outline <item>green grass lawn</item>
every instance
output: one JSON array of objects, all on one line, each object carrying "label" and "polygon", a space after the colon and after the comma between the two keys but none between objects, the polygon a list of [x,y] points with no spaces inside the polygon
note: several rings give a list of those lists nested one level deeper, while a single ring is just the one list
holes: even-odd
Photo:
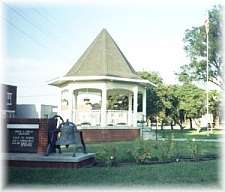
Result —
[{"label": "green grass lawn", "polygon": [[[203,130],[200,132],[199,133],[195,130],[186,129],[182,130],[170,130],[166,129],[168,130],[157,130],[159,136],[167,138],[169,138],[173,135],[174,138],[185,138],[190,139],[194,138],[199,139],[214,139],[221,138],[223,136],[224,132],[224,130],[213,130],[209,135],[208,132],[205,130]],[[153,131],[155,131],[154,129]]]},{"label": "green grass lawn", "polygon": [[[54,185],[52,186],[59,185],[90,186],[94,185],[99,186],[128,186],[147,185],[160,187],[168,185],[186,185],[190,184],[204,186],[219,186],[219,181],[220,159],[207,161],[184,162],[182,160],[178,162],[163,164],[136,164],[136,159],[130,153],[134,152],[141,156],[149,151],[151,157],[159,157],[160,161],[163,154],[167,159],[172,157],[167,154],[171,154],[175,157],[192,157],[193,153],[193,149],[197,146],[199,155],[213,155],[220,156],[221,143],[215,142],[172,141],[158,141],[150,140],[146,141],[136,140],[137,141],[112,142],[91,144],[87,144],[87,151],[96,153],[96,158],[98,162],[107,162],[112,155],[116,158],[117,166],[106,166],[101,167],[97,166],[87,168],[72,169],[32,168],[8,168],[7,177],[8,185]],[[68,151],[72,151],[74,149],[70,146]],[[62,151],[65,152],[67,149],[63,147]],[[170,148],[170,152],[166,150]]]},{"label": "green grass lawn", "polygon": [[177,185],[179,186],[192,184],[192,186],[199,186],[206,187],[213,186],[215,187],[220,185],[218,160],[211,160],[213,161],[193,162],[182,162],[165,164],[145,165],[138,165],[134,164],[115,167],[97,167],[73,169],[33,168],[8,168],[7,186],[19,185],[23,186],[27,185],[36,186],[40,185],[65,186],[97,186],[124,186],[122,187],[144,185],[160,187],[170,185],[172,186]]}]

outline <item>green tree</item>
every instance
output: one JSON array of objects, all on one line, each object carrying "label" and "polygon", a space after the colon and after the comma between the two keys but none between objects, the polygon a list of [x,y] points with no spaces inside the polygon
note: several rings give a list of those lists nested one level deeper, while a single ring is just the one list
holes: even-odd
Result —
[{"label": "green tree", "polygon": [[[181,66],[180,71],[178,74],[179,80],[184,82],[199,81],[206,81],[206,56],[207,52],[206,37],[206,33],[205,26],[204,25],[200,26],[194,27],[185,31],[185,36],[183,40],[184,42],[184,49],[190,59],[190,63],[185,65]],[[209,31],[208,35],[209,39],[209,81],[218,86],[222,89],[224,89],[224,69],[222,63],[222,53],[221,49],[222,39],[222,6],[218,5],[213,7],[212,9],[208,11],[209,19]]]},{"label": "green tree", "polygon": [[107,109],[112,110],[128,110],[128,96],[126,95],[121,95],[117,93],[111,93],[111,94],[107,96]]},{"label": "green tree", "polygon": [[138,72],[139,76],[144,79],[148,80],[155,85],[148,85],[146,92],[146,102],[147,110],[146,108],[147,117],[152,120],[156,120],[157,115],[162,111],[163,105],[158,94],[159,86],[160,88],[163,84],[163,81],[159,74],[160,73],[148,71],[141,71],[143,72]]},{"label": "green tree", "polygon": [[179,118],[178,111],[178,106],[179,102],[177,97],[174,94],[174,90],[176,86],[169,85],[165,85],[163,82],[162,78],[160,77],[159,73],[155,72],[151,72],[143,71],[144,72],[139,72],[140,77],[144,79],[146,79],[155,84],[156,86],[149,85],[147,88],[147,116],[153,121],[160,121],[161,123],[161,128],[162,130],[165,123],[169,123],[171,125],[171,129],[173,129],[174,122],[175,123],[179,123],[178,118]]},{"label": "green tree", "polygon": [[178,111],[179,103],[179,99],[175,93],[176,93],[177,86],[173,85],[163,85],[159,87],[157,94],[159,96],[162,107],[161,113],[158,115],[160,115],[162,120],[161,129],[163,129],[163,123],[169,123],[171,127],[172,130],[173,128],[174,123],[180,124],[181,129],[183,128],[181,124],[179,122],[179,109]]},{"label": "green tree", "polygon": [[157,86],[159,86],[163,84],[163,80],[159,73],[158,72],[150,71],[140,71],[142,72],[138,72],[138,75],[142,78],[148,80],[152,83],[156,85]]},{"label": "green tree", "polygon": [[221,108],[222,102],[222,95],[218,92],[220,91],[213,90],[209,92],[209,111],[213,116],[213,121],[216,126],[219,126],[215,124],[219,123],[218,118],[221,119],[222,117],[222,106]]},{"label": "green tree", "polygon": [[200,118],[205,112],[205,95],[206,95],[205,91],[192,84],[188,83],[186,83],[181,86],[180,86],[174,91],[176,91],[175,95],[176,94],[179,100],[179,111],[183,111],[186,119],[189,119],[190,123],[190,129],[192,129],[193,128],[192,121],[195,118]]}]

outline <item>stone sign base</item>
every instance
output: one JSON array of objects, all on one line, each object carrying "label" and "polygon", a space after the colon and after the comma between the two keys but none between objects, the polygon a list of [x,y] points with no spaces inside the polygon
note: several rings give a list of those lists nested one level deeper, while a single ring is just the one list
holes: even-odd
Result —
[{"label": "stone sign base", "polygon": [[58,168],[77,168],[95,164],[96,160],[95,159],[95,153],[89,153],[85,154],[81,153],[76,153],[76,157],[72,157],[73,153],[63,153],[59,154],[59,153],[50,154],[49,156],[45,156],[41,154],[21,153],[9,153],[5,155],[5,159],[9,167],[37,167]]}]

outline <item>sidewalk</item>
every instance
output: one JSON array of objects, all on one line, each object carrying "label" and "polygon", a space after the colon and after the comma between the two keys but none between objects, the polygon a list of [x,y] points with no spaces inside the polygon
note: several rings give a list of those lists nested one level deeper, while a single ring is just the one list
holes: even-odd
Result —
[{"label": "sidewalk", "polygon": [[[209,138],[210,139],[204,138],[205,139],[195,138],[190,139],[184,138],[175,138],[171,140],[178,141],[188,141],[190,140],[198,142],[200,141],[205,142],[224,142],[224,138],[211,139]],[[148,130],[149,131],[143,131],[142,133],[143,135],[143,139],[145,140],[152,139],[150,140],[155,140],[156,137],[155,132],[156,131],[152,131]],[[162,138],[162,136],[158,135],[157,138],[158,136],[157,140],[168,140],[168,138]]]},{"label": "sidewalk", "polygon": [[[218,138],[220,139],[192,139],[192,141],[196,141],[199,142],[197,141],[210,142],[224,142],[224,139],[222,138]],[[175,138],[171,140],[178,141],[187,141],[190,139],[184,138]],[[165,138],[164,138],[160,138],[157,140],[169,140]]]}]

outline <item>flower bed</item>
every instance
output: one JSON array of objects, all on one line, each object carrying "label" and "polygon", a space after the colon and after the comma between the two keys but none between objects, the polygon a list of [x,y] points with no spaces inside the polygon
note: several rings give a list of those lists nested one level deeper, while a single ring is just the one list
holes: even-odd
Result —
[{"label": "flower bed", "polygon": [[97,164],[101,166],[117,166],[124,163],[149,164],[163,163],[167,163],[185,161],[202,161],[215,159],[219,158],[218,148],[217,144],[205,143],[193,141],[192,140],[185,142],[176,142],[172,140],[158,141],[144,141],[139,140],[128,144],[124,143],[124,145],[115,143],[112,143],[108,145],[106,144],[103,146],[98,148],[97,153]]}]

